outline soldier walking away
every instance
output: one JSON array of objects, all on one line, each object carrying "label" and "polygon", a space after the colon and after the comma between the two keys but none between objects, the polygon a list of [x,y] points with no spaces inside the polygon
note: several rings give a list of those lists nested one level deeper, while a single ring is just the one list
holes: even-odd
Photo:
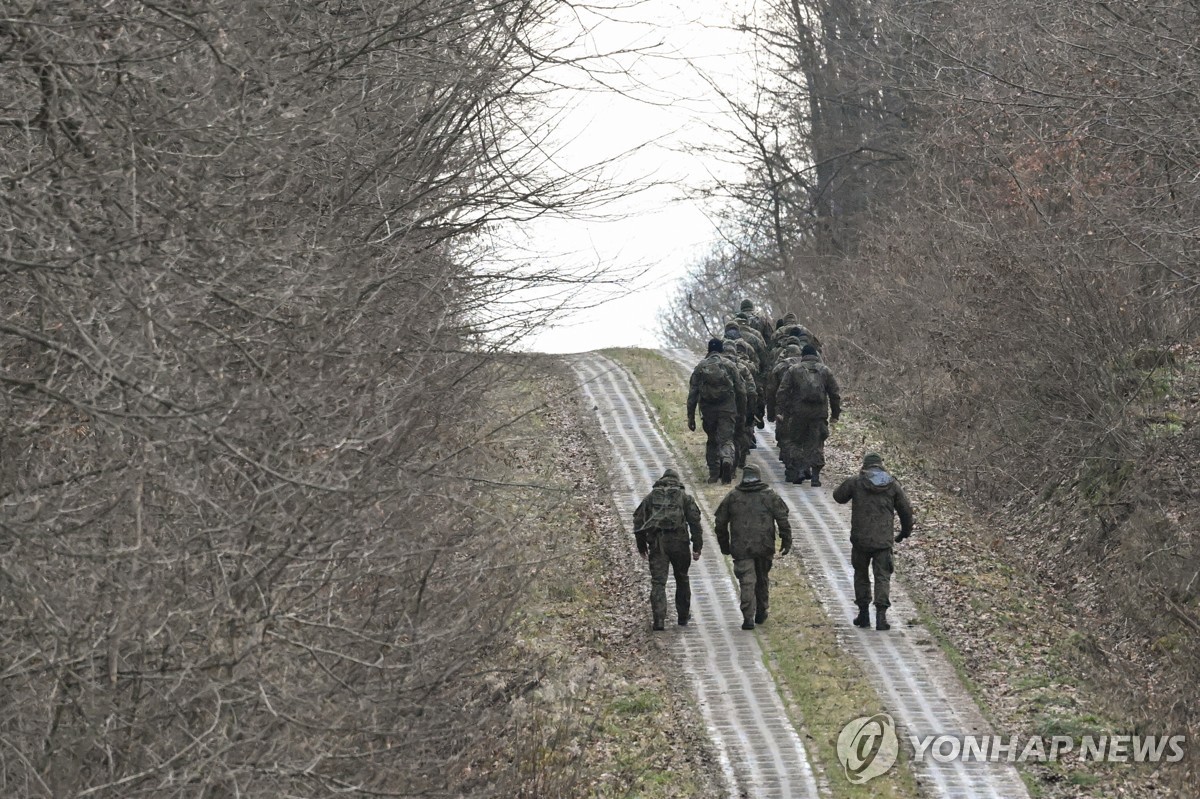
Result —
[{"label": "soldier walking away", "polygon": [[[898,481],[884,469],[882,458],[874,452],[868,452],[864,457],[859,475],[846,479],[834,490],[833,499],[841,505],[852,501],[851,524],[851,560],[854,572],[855,601],[859,611],[853,622],[857,627],[870,627],[869,607],[872,600],[871,570],[874,576],[874,602],[876,609],[876,630],[884,631],[891,629],[885,615],[890,605],[890,581],[893,570],[893,545],[912,535],[913,515],[911,505]],[[901,531],[893,540],[894,516],[899,516]]]},{"label": "soldier walking away", "polygon": [[750,630],[767,620],[769,607],[769,574],[775,552],[776,527],[780,541],[779,555],[783,556],[790,552],[792,541],[788,506],[760,477],[758,467],[748,464],[744,469],[741,482],[727,494],[718,507],[715,516],[715,531],[720,551],[733,557],[734,571],[740,586],[740,607],[743,618],[742,630]]},{"label": "soldier walking away", "polygon": [[635,537],[639,553],[648,561],[651,578],[650,598],[653,620],[653,630],[663,631],[667,609],[666,586],[669,569],[675,573],[675,603],[679,625],[686,625],[690,619],[691,588],[688,573],[691,562],[700,558],[703,543],[700,510],[694,498],[686,492],[676,471],[667,468],[635,510],[633,518]]},{"label": "soldier walking away", "polygon": [[753,448],[755,424],[762,418],[762,405],[760,391],[753,372],[750,367],[751,360],[750,347],[743,339],[725,339],[722,343],[722,356],[728,359],[737,368],[746,391],[746,416],[737,420],[734,437],[735,449],[735,465],[739,468],[744,466],[749,449]]},{"label": "soldier walking away", "polygon": [[829,367],[822,363],[814,346],[810,344],[803,347],[800,362],[791,366],[784,374],[776,394],[776,417],[783,420],[786,437],[780,440],[781,458],[785,465],[785,480],[798,484],[811,477],[811,485],[818,488],[821,484],[819,477],[824,464],[824,443],[830,432],[829,422],[837,423],[841,410],[840,390],[837,381]]},{"label": "soldier walking away", "polygon": [[740,308],[739,315],[743,315],[763,338],[765,342],[770,343],[774,329],[769,319],[756,311],[754,304],[750,299],[743,299],[740,304]]},{"label": "soldier walking away", "polygon": [[706,459],[708,470],[708,482],[713,483],[719,479],[727,484],[731,483],[736,461],[735,438],[739,422],[746,417],[747,399],[746,388],[734,363],[722,357],[723,345],[721,340],[713,338],[708,345],[708,355],[695,367],[690,378],[687,405],[688,429],[696,431],[695,413],[698,406],[701,414],[703,430],[707,434]]}]

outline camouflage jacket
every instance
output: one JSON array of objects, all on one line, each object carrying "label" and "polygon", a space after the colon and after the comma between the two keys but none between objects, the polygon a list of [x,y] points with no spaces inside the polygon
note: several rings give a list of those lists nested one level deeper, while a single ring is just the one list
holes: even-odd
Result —
[{"label": "camouflage jacket", "polygon": [[913,526],[913,514],[911,505],[898,481],[883,469],[878,467],[871,467],[842,482],[833,493],[834,500],[841,504],[852,502],[850,539],[853,546],[865,551],[876,551],[892,548],[894,541],[893,532],[895,515],[899,517],[902,533],[910,534]]},{"label": "camouflage jacket", "polygon": [[776,527],[782,546],[791,547],[791,531],[788,519],[789,510],[783,500],[765,483],[758,481],[747,483],[743,481],[727,494],[718,507],[715,516],[715,534],[722,552],[726,552],[736,559],[772,556],[775,552]]}]

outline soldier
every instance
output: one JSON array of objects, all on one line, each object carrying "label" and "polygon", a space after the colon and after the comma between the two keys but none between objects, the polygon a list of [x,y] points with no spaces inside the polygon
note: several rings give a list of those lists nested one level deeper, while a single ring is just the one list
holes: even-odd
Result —
[{"label": "soldier", "polygon": [[707,435],[706,458],[709,473],[708,482],[712,483],[720,479],[726,484],[731,483],[735,465],[736,453],[734,442],[738,421],[745,418],[747,405],[746,388],[736,367],[721,356],[723,349],[722,340],[713,338],[709,343],[707,356],[695,367],[690,378],[687,404],[688,426],[690,431],[696,431],[695,412],[699,405],[704,431]]},{"label": "soldier", "polygon": [[787,437],[780,442],[786,481],[799,484],[811,476],[811,486],[821,486],[819,476],[824,464],[824,443],[830,432],[830,422],[837,423],[841,409],[840,389],[832,371],[820,361],[817,351],[811,343],[803,347],[800,362],[790,367],[782,377],[776,396],[776,419],[783,419]]},{"label": "soldier", "polygon": [[768,375],[764,395],[766,420],[776,422],[775,433],[776,441],[780,444],[782,452],[782,443],[787,437],[787,428],[785,420],[777,417],[777,407],[778,389],[783,377],[789,368],[799,362],[802,356],[802,348],[797,345],[789,345],[778,352],[776,363]]},{"label": "soldier", "polygon": [[776,330],[771,346],[776,349],[794,343],[800,346],[811,343],[819,351],[822,345],[818,338],[806,327],[798,323],[792,322],[785,325]]},{"label": "soldier", "polygon": [[775,551],[776,527],[780,540],[780,556],[788,555],[792,544],[787,505],[760,477],[757,466],[746,465],[741,482],[727,494],[718,507],[715,516],[715,530],[720,552],[733,557],[735,574],[740,584],[740,607],[743,617],[742,630],[750,630],[767,620],[769,605],[769,574]]},{"label": "soldier", "polygon": [[[845,480],[834,490],[833,499],[841,505],[852,501],[851,530],[851,561],[854,572],[855,601],[859,611],[853,622],[858,627],[870,627],[869,607],[872,599],[872,587],[868,569],[874,573],[874,602],[876,609],[876,629],[883,632],[891,628],[885,617],[890,604],[890,578],[893,571],[893,543],[898,543],[912,534],[913,516],[911,505],[898,481],[884,469],[881,456],[869,451],[864,457],[859,475]],[[893,518],[898,515],[902,531],[893,539]]]},{"label": "soldier", "polygon": [[[691,590],[688,572],[691,562],[700,558],[703,543],[700,510],[694,498],[686,492],[676,472],[668,467],[635,510],[633,520],[637,548],[642,557],[648,560],[651,578],[650,600],[655,631],[663,631],[667,607],[666,584],[669,570],[673,570],[676,584],[675,603],[679,625],[686,625],[690,619]],[[688,533],[690,529],[690,552]]]},{"label": "soldier", "polygon": [[735,317],[726,322],[725,331],[726,338],[744,339],[751,347],[753,355],[751,367],[752,372],[758,374],[766,367],[769,356],[769,349],[759,333],[743,318]]},{"label": "soldier", "polygon": [[746,390],[746,413],[744,417],[739,417],[735,426],[735,462],[737,467],[743,467],[749,450],[754,446],[754,430],[756,423],[762,419],[762,405],[760,392],[754,375],[750,367],[752,356],[750,346],[741,339],[727,339],[722,342],[723,347],[722,355],[730,360],[738,370]]},{"label": "soldier", "polygon": [[761,335],[765,342],[770,342],[773,332],[773,328],[768,317],[762,315],[756,312],[753,302],[748,299],[743,299],[740,306],[739,316],[744,316],[750,323],[757,332]]}]

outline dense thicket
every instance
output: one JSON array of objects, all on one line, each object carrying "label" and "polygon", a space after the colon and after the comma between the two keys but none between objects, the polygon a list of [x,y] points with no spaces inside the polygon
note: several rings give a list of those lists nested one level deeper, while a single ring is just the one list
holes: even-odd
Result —
[{"label": "dense thicket", "polygon": [[[1200,12],[1194,2],[1051,3],[1035,0],[958,4],[902,0],[791,0],[776,3],[754,31],[769,69],[756,103],[740,106],[745,130],[772,130],[778,147],[750,146],[751,180],[733,187],[731,244],[699,267],[665,319],[669,335],[690,344],[698,331],[685,296],[710,320],[729,310],[740,293],[762,285],[776,311],[793,310],[831,346],[830,357],[863,398],[885,411],[888,427],[906,436],[945,481],[989,509],[1040,510],[1067,535],[1038,528],[1034,548],[1069,571],[1103,575],[1103,608],[1115,637],[1135,636],[1162,668],[1159,695],[1142,707],[1147,719],[1197,725],[1195,687],[1200,667],[1200,582],[1195,490],[1181,474],[1197,450],[1196,428],[1173,415],[1178,393],[1195,380],[1181,365],[1181,348],[1194,341],[1200,278]],[[1098,655],[1103,672],[1121,674],[1125,652]],[[1127,676],[1141,680],[1144,663],[1136,663]]]},{"label": "dense thicket", "polygon": [[536,173],[536,138],[519,129],[542,85],[530,83],[553,58],[542,42],[556,4],[548,0],[452,0],[69,2],[13,0],[0,15],[0,635],[0,794],[7,796],[158,796],[411,795],[464,790],[517,796],[519,784],[491,785],[486,775],[518,769],[471,770],[472,759],[499,740],[507,682],[456,679],[482,667],[527,572],[502,535],[523,503],[484,480],[496,451],[473,446],[488,433],[477,401],[499,373],[487,356],[486,336],[507,324],[503,301],[515,287],[551,277],[474,271],[483,226],[561,206],[566,177]]}]

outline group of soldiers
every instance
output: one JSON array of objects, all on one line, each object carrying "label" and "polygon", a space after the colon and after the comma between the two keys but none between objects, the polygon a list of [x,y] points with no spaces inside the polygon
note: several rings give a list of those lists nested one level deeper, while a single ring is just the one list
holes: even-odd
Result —
[{"label": "group of soldiers", "polygon": [[689,430],[696,431],[696,410],[700,412],[702,427],[707,436],[706,455],[709,482],[731,483],[736,469],[744,466],[748,451],[756,447],[754,428],[762,429],[768,420],[776,423],[775,435],[787,482],[800,484],[809,479],[813,487],[820,487],[820,473],[824,465],[824,443],[841,413],[840,387],[832,371],[822,362],[819,339],[790,312],[772,324],[755,312],[753,301],[744,300],[738,313],[725,323],[723,338],[713,337],[708,343],[708,353],[691,374],[687,404]]},{"label": "group of soldiers", "polygon": [[[722,499],[715,513],[715,532],[720,551],[733,559],[744,631],[768,620],[769,576],[779,537],[779,555],[788,555],[793,543],[787,503],[764,480],[757,466],[745,463],[748,451],[756,447],[754,430],[774,420],[786,482],[819,487],[824,460],[824,443],[841,412],[840,390],[834,375],[821,359],[819,340],[790,313],[770,326],[746,299],[737,314],[726,324],[724,337],[709,340],[708,353],[691,374],[687,404],[689,430],[696,431],[695,412],[699,408],[707,443],[708,482],[732,483],[736,467],[742,469],[741,481]],[[844,480],[832,494],[837,503],[852,503],[850,543],[857,614],[852,623],[869,628],[872,599],[876,609],[876,630],[887,630],[893,545],[912,533],[913,510],[899,482],[887,472],[878,453],[866,453],[859,473]],[[679,625],[687,625],[691,617],[690,563],[701,558],[703,539],[700,509],[674,469],[667,469],[635,510],[633,520],[637,550],[650,563],[653,630],[664,630],[667,611],[666,582],[673,570],[676,584],[675,603]],[[901,532],[893,537],[895,517],[899,517]]]}]

